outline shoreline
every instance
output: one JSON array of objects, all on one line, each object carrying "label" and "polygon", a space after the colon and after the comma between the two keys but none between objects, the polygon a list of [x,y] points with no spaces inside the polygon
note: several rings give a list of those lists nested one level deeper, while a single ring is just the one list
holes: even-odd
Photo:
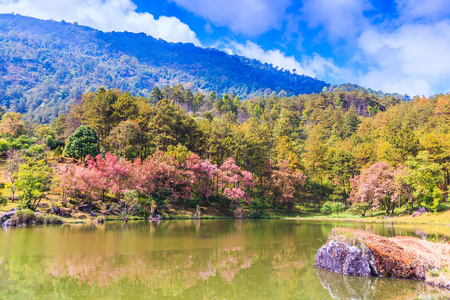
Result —
[{"label": "shoreline", "polygon": [[319,221],[332,221],[351,222],[366,223],[385,224],[389,224],[393,225],[397,224],[408,225],[424,225],[445,226],[449,226],[450,228],[450,223],[443,223],[423,222],[419,222],[397,221],[398,220],[391,221],[387,221],[391,219],[379,220],[366,220],[362,219],[334,218],[328,218],[316,217],[318,218],[310,217],[295,217],[297,218],[290,217],[286,217],[282,219],[291,220],[296,220]]}]

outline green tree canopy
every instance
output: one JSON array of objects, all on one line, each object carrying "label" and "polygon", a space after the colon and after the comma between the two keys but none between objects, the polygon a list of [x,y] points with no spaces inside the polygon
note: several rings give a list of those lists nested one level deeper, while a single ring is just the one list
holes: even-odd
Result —
[{"label": "green tree canopy", "polygon": [[98,143],[99,139],[95,132],[88,126],[82,125],[69,137],[65,151],[65,154],[70,157],[84,161],[87,155],[94,157],[100,153]]}]

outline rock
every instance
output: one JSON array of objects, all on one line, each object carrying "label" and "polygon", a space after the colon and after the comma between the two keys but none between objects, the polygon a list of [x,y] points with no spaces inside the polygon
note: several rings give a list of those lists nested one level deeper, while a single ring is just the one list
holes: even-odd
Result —
[{"label": "rock", "polygon": [[55,213],[60,216],[66,217],[70,217],[72,212],[72,210],[68,208],[58,207],[59,208],[55,208]]},{"label": "rock", "polygon": [[428,212],[426,208],[422,207],[418,208],[412,215],[412,217],[417,217],[422,215],[427,212]]},{"label": "rock", "polygon": [[381,219],[385,219],[392,218],[392,216],[390,215],[388,215],[384,217]]},{"label": "rock", "polygon": [[83,204],[78,206],[79,211],[86,212],[84,213],[89,213],[90,211],[90,206],[87,204]]},{"label": "rock", "polygon": [[15,214],[17,210],[13,208],[9,211],[1,215],[0,216],[0,224],[2,227],[6,227],[8,225],[4,225],[5,223],[5,222],[9,221],[10,218]]},{"label": "rock", "polygon": [[48,207],[48,204],[46,202],[42,202],[38,204],[38,207],[43,208]]},{"label": "rock", "polygon": [[360,248],[331,240],[327,244],[320,248],[315,257],[316,266],[323,269],[346,275],[371,276],[372,275],[377,276],[376,272],[370,264],[374,264],[373,258],[371,257],[370,253],[364,252]]},{"label": "rock", "polygon": [[10,220],[9,219],[5,221],[2,225],[3,228],[5,228],[9,226]]},{"label": "rock", "polygon": [[74,218],[82,219],[86,219],[88,217],[84,214],[78,213],[74,214],[73,215]]},{"label": "rock", "polygon": [[334,228],[330,234],[326,244],[319,249],[316,255],[316,265],[320,268],[347,275],[373,276],[418,279],[424,279],[429,268],[434,262],[429,258],[420,256],[416,253],[405,249],[392,239],[375,235],[370,233],[349,228]]}]

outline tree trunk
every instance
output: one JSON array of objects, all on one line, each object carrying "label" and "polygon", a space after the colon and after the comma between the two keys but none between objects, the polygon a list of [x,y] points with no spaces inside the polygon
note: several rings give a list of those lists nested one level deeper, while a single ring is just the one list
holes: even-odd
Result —
[{"label": "tree trunk", "polygon": [[315,183],[313,180],[313,200],[314,214],[316,211],[316,202],[315,187]]},{"label": "tree trunk", "polygon": [[322,182],[323,178],[321,175],[321,184],[320,182],[321,188],[321,192],[320,199],[322,203],[323,200],[323,183]]}]

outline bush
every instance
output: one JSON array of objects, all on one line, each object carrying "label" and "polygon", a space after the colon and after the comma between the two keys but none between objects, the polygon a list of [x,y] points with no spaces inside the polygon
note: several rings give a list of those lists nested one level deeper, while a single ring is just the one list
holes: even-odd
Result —
[{"label": "bush", "polygon": [[35,224],[36,216],[33,211],[26,209],[22,210],[20,210],[15,213],[10,219],[9,224],[11,226],[22,226],[33,225]]},{"label": "bush", "polygon": [[27,209],[18,211],[11,217],[9,222],[9,226],[18,226],[41,225],[59,225],[64,224],[64,221],[60,218],[56,216],[52,215],[44,215],[40,214],[36,215],[33,211]]},{"label": "bush", "polygon": [[322,209],[321,207],[320,211],[322,214],[326,214],[328,215],[332,213],[332,205],[333,203],[328,201],[327,202],[323,204]]},{"label": "bush", "polygon": [[65,223],[65,221],[59,217],[54,215],[45,215],[44,218],[44,224],[47,225],[61,225]]},{"label": "bush", "polygon": [[251,209],[252,212],[250,213],[248,217],[251,218],[257,219],[262,218],[263,214],[263,211],[265,207],[263,203],[257,198],[254,198],[250,205]]},{"label": "bush", "polygon": [[9,150],[9,144],[6,140],[2,139],[0,139],[0,152],[5,152]]},{"label": "bush", "polygon": [[365,217],[366,212],[370,210],[370,208],[371,208],[369,204],[358,203],[354,203],[350,208],[351,213],[355,215],[358,214],[362,216],[363,217]]},{"label": "bush", "polygon": [[346,210],[346,206],[343,203],[339,202],[335,202],[334,204],[333,202],[332,209],[333,213],[336,213],[338,215]]},{"label": "bush", "polygon": [[7,199],[0,194],[0,206],[6,206],[7,204]]},{"label": "bush", "polygon": [[328,202],[324,203],[320,211],[324,214],[330,214],[334,213],[338,215],[340,213],[346,210],[346,208],[344,204],[340,202],[334,202],[326,201]]}]

